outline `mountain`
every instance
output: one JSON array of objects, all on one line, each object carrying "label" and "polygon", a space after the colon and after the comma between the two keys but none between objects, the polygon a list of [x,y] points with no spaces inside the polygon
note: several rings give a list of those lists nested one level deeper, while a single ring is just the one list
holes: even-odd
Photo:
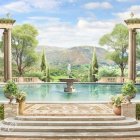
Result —
[{"label": "mountain", "polygon": [[[42,46],[38,46],[38,52],[41,52],[43,47],[46,48],[46,53],[47,61],[52,65],[61,65],[70,63],[70,64],[74,65],[89,64],[91,62],[93,50],[95,48],[92,46],[81,46],[69,48],[52,47],[48,46],[46,47]],[[98,62],[99,64],[104,63],[108,64],[111,63],[111,62],[105,59],[105,57],[107,53],[107,51],[103,48],[96,47],[96,51]]]}]

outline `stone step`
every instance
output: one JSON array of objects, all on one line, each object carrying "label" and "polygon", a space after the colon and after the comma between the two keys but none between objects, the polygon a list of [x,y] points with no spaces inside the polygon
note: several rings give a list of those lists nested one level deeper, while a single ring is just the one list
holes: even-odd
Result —
[{"label": "stone step", "polygon": [[8,137],[13,138],[11,137],[26,138],[52,138],[54,140],[56,138],[60,138],[58,139],[65,138],[65,140],[69,138],[80,138],[84,139],[91,138],[119,138],[117,139],[122,138],[124,138],[124,139],[125,140],[125,138],[129,138],[140,137],[140,131],[131,131],[131,133],[129,132],[106,132],[108,133],[104,132],[64,132],[66,133],[62,132],[34,132],[36,133],[32,132],[0,132],[0,136],[3,137]]},{"label": "stone step", "polygon": [[13,125],[5,125],[3,124],[1,128],[2,131],[6,131],[19,132],[118,132],[135,131],[140,131],[140,123],[138,123],[133,125],[119,126],[36,126],[38,127],[34,126],[18,126],[11,124]]},{"label": "stone step", "polygon": [[136,120],[132,118],[128,118],[124,120],[108,121],[70,121],[72,120],[64,121],[45,121],[47,120],[43,121],[31,121],[27,120],[29,121],[23,120],[16,120],[13,118],[8,118],[4,120],[3,123],[3,124],[8,125],[24,126],[115,126],[130,125],[136,124],[137,122]]},{"label": "stone step", "polygon": [[15,120],[16,118],[16,120],[31,121],[116,121],[123,120],[127,119],[123,116],[16,116]]}]

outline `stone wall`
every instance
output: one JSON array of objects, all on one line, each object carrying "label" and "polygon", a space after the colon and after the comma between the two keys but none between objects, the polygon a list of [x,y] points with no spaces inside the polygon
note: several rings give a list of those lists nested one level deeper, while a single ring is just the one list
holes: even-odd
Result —
[{"label": "stone wall", "polygon": [[18,104],[17,103],[11,104],[7,103],[9,104],[4,104],[4,118],[13,117],[17,116],[18,114]]}]

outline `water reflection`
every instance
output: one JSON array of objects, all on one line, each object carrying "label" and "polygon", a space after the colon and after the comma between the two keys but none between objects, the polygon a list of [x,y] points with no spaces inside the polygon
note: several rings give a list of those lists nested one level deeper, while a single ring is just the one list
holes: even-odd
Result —
[{"label": "water reflection", "polygon": [[41,88],[41,92],[40,90],[41,94],[41,98],[43,101],[46,97],[47,99],[47,96],[50,92],[50,87],[47,83],[47,85],[42,85]]},{"label": "water reflection", "polygon": [[[76,91],[73,93],[67,93],[63,92],[63,91],[65,84],[53,84],[45,83],[43,84],[33,84],[19,85],[19,88],[27,93],[27,101],[109,101],[111,96],[116,94],[121,93],[121,89],[122,85],[112,84],[82,84],[80,83],[74,84]],[[3,91],[1,86],[0,89],[0,100],[2,101],[7,100],[4,96]],[[140,100],[140,85],[136,85],[138,90],[137,93],[136,98],[133,100]]]}]

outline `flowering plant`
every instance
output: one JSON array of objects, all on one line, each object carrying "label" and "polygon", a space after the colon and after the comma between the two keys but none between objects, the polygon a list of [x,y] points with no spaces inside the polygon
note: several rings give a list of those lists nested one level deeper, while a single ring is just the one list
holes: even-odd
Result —
[{"label": "flowering plant", "polygon": [[125,98],[124,97],[122,94],[118,94],[114,96],[111,98],[111,100],[113,105],[117,107],[120,107],[122,103],[123,103]]},{"label": "flowering plant", "polygon": [[26,100],[26,93],[22,91],[19,91],[16,95],[16,101],[18,102],[22,102]]}]

